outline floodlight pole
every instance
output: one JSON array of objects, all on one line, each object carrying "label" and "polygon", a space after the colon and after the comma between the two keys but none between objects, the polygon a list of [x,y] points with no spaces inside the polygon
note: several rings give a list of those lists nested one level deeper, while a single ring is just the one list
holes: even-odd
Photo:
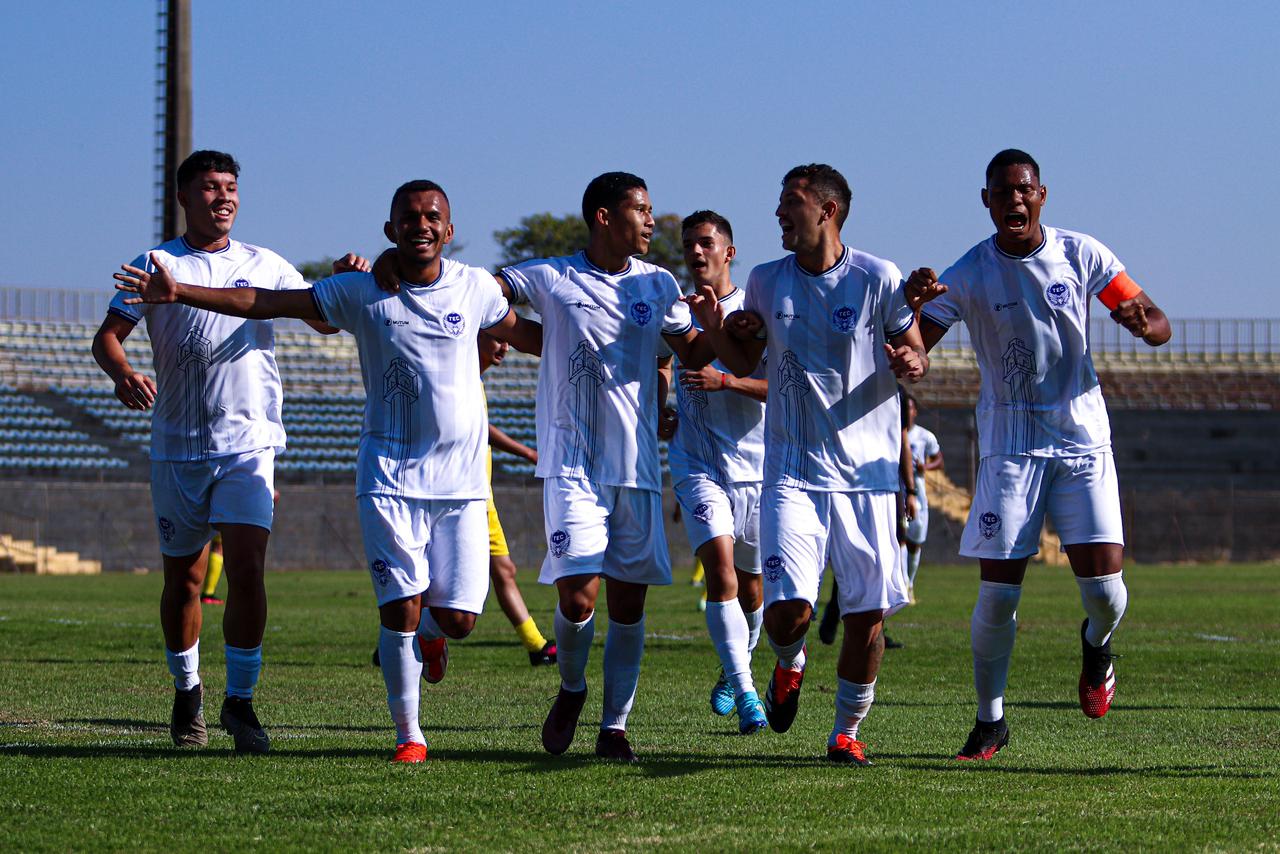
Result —
[{"label": "floodlight pole", "polygon": [[160,242],[172,239],[185,231],[183,212],[177,203],[175,173],[178,166],[192,151],[191,41],[190,0],[159,0],[159,11],[157,73],[157,142],[156,149],[159,173],[156,177],[157,205],[160,212],[157,237]]}]

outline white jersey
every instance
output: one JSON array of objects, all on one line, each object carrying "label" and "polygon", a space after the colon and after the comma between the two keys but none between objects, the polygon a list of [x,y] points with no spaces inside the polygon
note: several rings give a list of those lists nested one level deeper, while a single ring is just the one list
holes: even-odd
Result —
[{"label": "white jersey", "polygon": [[831,269],[815,275],[801,269],[793,255],[756,267],[749,276],[744,307],[763,318],[769,350],[764,483],[821,491],[898,491],[901,423],[896,379],[882,349],[887,340],[908,331],[915,319],[906,303],[899,269],[889,262],[845,246],[843,256]]},{"label": "white jersey", "polygon": [[357,495],[382,495],[416,499],[484,499],[490,494],[485,467],[487,416],[479,365],[477,333],[500,322],[511,310],[495,280],[487,271],[444,258],[439,278],[429,285],[402,283],[397,295],[381,291],[370,273],[346,273],[317,282],[312,293],[326,322],[352,333],[356,338],[366,396],[365,413],[357,460]]},{"label": "white jersey", "polygon": [[[676,391],[679,425],[669,446],[668,461],[673,480],[677,482],[691,475],[703,475],[723,485],[762,481],[764,456],[764,403],[733,391],[715,391],[689,390],[679,383],[677,372]],[[727,315],[743,307],[745,292],[737,288],[719,301]],[[751,376],[757,379],[764,378],[766,366],[762,363]],[[717,360],[711,364],[719,371],[730,374],[730,370]]]},{"label": "white jersey", "polygon": [[[181,305],[124,304],[130,294],[118,291],[107,310],[135,324],[146,318],[158,391],[152,412],[150,455],[156,461],[194,461],[267,448],[283,449],[287,440],[281,419],[282,388],[274,352],[273,321],[238,318]],[[270,250],[233,240],[215,253],[192,249],[181,236],[152,250],[178,281],[210,288],[254,287],[270,290],[304,289],[307,283],[292,265]],[[132,266],[154,272],[149,253],[134,259]]]},{"label": "white jersey", "polygon": [[917,424],[909,429],[907,435],[908,443],[912,457],[914,473],[914,488],[919,502],[923,505],[927,505],[926,482],[922,468],[929,459],[940,452],[940,446],[935,434]]},{"label": "white jersey", "polygon": [[981,371],[981,391],[976,409],[980,455],[1082,456],[1110,446],[1110,426],[1101,388],[1089,353],[1089,303],[1125,269],[1108,248],[1087,235],[1044,226],[1044,243],[1027,257],[1010,256],[999,249],[993,236],[974,247],[939,277],[950,290],[924,306],[921,315],[945,329],[959,321],[966,323]]},{"label": "white jersey", "polygon": [[657,440],[657,361],[663,334],[685,334],[691,327],[690,313],[674,277],[666,270],[632,257],[625,270],[613,274],[593,266],[581,251],[573,256],[528,261],[501,271],[519,302],[527,302],[543,316],[543,346],[538,385],[536,418],[539,456],[537,477],[581,477],[599,484],[661,491],[661,478]]}]

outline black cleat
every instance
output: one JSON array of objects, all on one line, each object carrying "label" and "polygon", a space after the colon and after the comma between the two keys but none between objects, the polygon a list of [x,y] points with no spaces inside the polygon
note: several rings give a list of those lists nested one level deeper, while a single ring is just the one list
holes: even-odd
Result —
[{"label": "black cleat", "polygon": [[380,649],[377,647],[375,647],[372,654],[371,659],[373,666],[380,667]]},{"label": "black cleat", "polygon": [[885,649],[900,649],[905,647],[904,643],[893,639],[886,633],[883,634]]},{"label": "black cleat", "polygon": [[579,692],[569,691],[561,687],[544,723],[542,730],[542,743],[545,750],[554,755],[564,754],[572,742],[576,731],[577,723],[587,695],[586,689]]},{"label": "black cleat", "polygon": [[620,729],[606,728],[599,731],[595,750],[597,757],[608,760],[620,761],[627,763],[635,763],[639,761],[630,745],[625,732]]},{"label": "black cleat", "polygon": [[1110,638],[1103,644],[1097,647],[1091,646],[1084,635],[1089,621],[1086,619],[1081,625],[1082,669],[1078,687],[1080,705],[1084,714],[1091,719],[1102,718],[1110,708],[1115,693],[1116,681],[1112,661],[1114,657],[1110,647]]},{"label": "black cleat", "polygon": [[540,650],[536,651],[532,651],[528,653],[531,666],[537,667],[540,666],[552,665],[557,663],[557,647],[553,641],[548,640]]},{"label": "black cleat", "polygon": [[205,747],[208,742],[207,728],[203,713],[203,684],[198,684],[187,691],[176,690],[172,709],[170,731],[174,744],[179,747]]},{"label": "black cleat", "polygon": [[236,753],[266,754],[270,749],[270,740],[259,722],[250,699],[227,696],[224,700],[220,716],[220,721],[223,727],[234,740]]},{"label": "black cleat", "polygon": [[961,750],[955,756],[955,760],[966,761],[979,760],[986,761],[992,759],[997,752],[1009,743],[1009,729],[1003,716],[998,721],[992,722],[977,721]]},{"label": "black cleat", "polygon": [[804,676],[804,670],[796,671],[783,668],[775,663],[775,670],[769,681],[764,700],[766,717],[771,729],[778,733],[784,733],[792,726],[798,710],[798,699]]}]

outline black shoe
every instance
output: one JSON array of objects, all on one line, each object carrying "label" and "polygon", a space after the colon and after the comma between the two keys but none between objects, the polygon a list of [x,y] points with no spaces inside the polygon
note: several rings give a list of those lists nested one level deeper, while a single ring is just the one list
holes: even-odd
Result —
[{"label": "black shoe", "polygon": [[[778,733],[784,733],[792,726],[798,710],[798,699],[804,676],[804,670],[796,671],[785,669],[775,663],[775,670],[769,681],[764,700],[766,717],[771,729]],[[778,692],[785,691],[785,696]]]},{"label": "black shoe", "polygon": [[569,691],[561,687],[544,723],[542,730],[542,744],[547,751],[554,755],[563,754],[573,741],[578,720],[587,695],[586,689],[579,692]]},{"label": "black shoe", "polygon": [[1112,660],[1115,656],[1111,651],[1109,637],[1107,642],[1097,647],[1090,645],[1085,635],[1088,622],[1087,618],[1081,625],[1082,670],[1078,685],[1078,692],[1081,709],[1086,716],[1092,719],[1102,718],[1109,709],[1115,694],[1116,682]]},{"label": "black shoe", "polygon": [[534,651],[528,653],[531,666],[535,667],[540,666],[552,665],[557,663],[557,648],[554,641],[548,640],[540,650]]},{"label": "black shoe", "polygon": [[985,761],[992,759],[997,752],[1009,743],[1009,729],[1003,717],[994,722],[977,721],[961,750],[956,754],[955,759],[962,761],[980,760]]},{"label": "black shoe", "polygon": [[258,719],[249,699],[227,696],[224,700],[219,720],[227,733],[233,737],[236,753],[268,754],[270,748],[270,741]]},{"label": "black shoe", "polygon": [[834,643],[836,635],[840,622],[839,606],[834,596],[827,604],[824,610],[818,630],[819,638],[823,644],[830,645]]},{"label": "black shoe", "polygon": [[380,650],[377,646],[373,651],[371,659],[373,666],[380,667]]},{"label": "black shoe", "polygon": [[900,649],[905,647],[904,643],[893,639],[886,633],[883,634],[885,649]]},{"label": "black shoe", "polygon": [[208,744],[207,728],[203,713],[203,684],[198,684],[187,691],[176,690],[172,709],[170,731],[174,744],[179,747],[204,747]]},{"label": "black shoe", "polygon": [[630,763],[635,763],[639,761],[632,749],[624,731],[619,729],[607,728],[599,731],[595,751],[599,758]]}]

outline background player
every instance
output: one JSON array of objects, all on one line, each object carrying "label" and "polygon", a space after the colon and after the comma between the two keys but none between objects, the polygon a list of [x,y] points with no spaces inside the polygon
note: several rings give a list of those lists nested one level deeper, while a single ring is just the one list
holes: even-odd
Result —
[{"label": "background player", "polygon": [[397,729],[395,762],[422,762],[428,751],[418,722],[419,682],[425,658],[429,683],[441,681],[447,665],[447,636],[458,638],[470,633],[487,594],[487,568],[484,451],[487,443],[476,331],[484,329],[536,353],[540,348],[540,327],[514,315],[490,273],[443,258],[442,250],[453,238],[449,201],[438,183],[412,180],[396,190],[384,232],[393,243],[404,285],[391,295],[379,289],[371,273],[348,273],[322,280],[311,289],[279,293],[252,288],[215,290],[177,283],[161,264],[152,275],[133,266],[115,277],[148,302],[180,302],[232,314],[259,318],[285,316],[328,322],[356,336],[366,394],[366,408],[357,464],[357,501],[365,548],[382,623],[379,650],[390,712]]},{"label": "background player", "polygon": [[[116,384],[116,395],[129,409],[146,410],[154,404],[150,448],[152,498],[160,536],[164,570],[161,616],[169,668],[176,685],[170,732],[177,746],[207,745],[199,671],[200,593],[205,573],[204,551],[215,528],[223,537],[227,560],[228,589],[223,624],[226,652],[227,686],[220,719],[240,752],[267,753],[270,742],[253,709],[252,698],[260,670],[267,606],[262,572],[273,513],[274,456],[286,443],[280,415],[282,388],[273,352],[272,323],[234,318],[185,307],[156,312],[118,293],[93,341],[93,356]],[[131,269],[154,270],[157,263],[222,294],[252,287],[286,293],[307,287],[302,277],[288,262],[269,250],[230,239],[238,208],[238,163],[227,153],[197,150],[177,168],[177,198],[187,218],[185,234],[136,259]],[[147,319],[158,383],[133,369],[122,344],[141,319]],[[337,331],[320,323],[311,324],[322,331]]]},{"label": "background player", "polygon": [[911,490],[915,499],[915,516],[908,515],[905,527],[905,545],[907,553],[907,576],[909,602],[915,603],[914,586],[920,563],[923,545],[927,537],[929,517],[929,507],[924,472],[941,469],[944,464],[941,448],[935,435],[917,423],[918,405],[916,398],[908,393],[906,397],[907,444],[910,450],[913,475]]},{"label": "background player", "polygon": [[[764,455],[764,401],[768,387],[761,368],[750,378],[733,377],[722,363],[715,362],[698,370],[681,368],[677,386],[678,426],[669,447],[668,459],[675,491],[690,544],[704,569],[706,624],[722,668],[709,699],[714,713],[725,716],[737,708],[740,732],[752,733],[768,726],[751,674],[751,659],[764,617],[759,549],[759,505]],[[730,265],[735,254],[730,223],[717,213],[703,210],[688,216],[681,225],[685,263],[695,287],[711,287],[726,314],[742,307],[745,294],[731,282]]]},{"label": "background player", "polygon": [[869,765],[856,730],[870,708],[883,650],[883,615],[907,601],[897,577],[898,549],[895,541],[896,493],[899,489],[902,432],[895,375],[915,382],[927,371],[927,358],[902,291],[901,276],[893,264],[843,245],[840,234],[852,198],[846,179],[829,165],[796,166],[785,177],[777,211],[784,248],[795,254],[755,268],[748,279],[745,309],[726,320],[713,290],[705,285],[691,301],[722,359],[739,377],[751,374],[769,343],[764,490],[760,515],[765,582],[765,627],[778,660],[764,700],[771,728],[784,733],[795,719],[806,660],[805,638],[828,555],[838,580],[845,632],[839,659],[835,725],[827,743],[830,761]]},{"label": "background player", "polygon": [[1111,450],[1109,420],[1088,345],[1090,298],[1097,296],[1118,323],[1153,347],[1169,341],[1171,330],[1166,316],[1130,277],[1111,251],[1088,235],[1040,225],[1047,194],[1037,162],[1026,152],[1007,148],[989,162],[982,199],[997,230],[938,277],[930,269],[915,270],[907,284],[909,299],[921,315],[925,345],[931,348],[956,321],[966,322],[981,372],[981,390],[976,411],[981,459],[973,503],[961,543],[961,554],[979,559],[981,583],[970,626],[978,720],[956,759],[990,759],[1010,739],[1002,704],[1016,632],[1016,610],[1029,556],[1036,553],[1045,515],[1053,521],[1079,586],[1086,617],[1081,628],[1083,664],[1078,690],[1081,708],[1091,718],[1103,716],[1116,691],[1109,641],[1125,610],[1128,595],[1122,577],[1123,539],[1118,486]]}]

